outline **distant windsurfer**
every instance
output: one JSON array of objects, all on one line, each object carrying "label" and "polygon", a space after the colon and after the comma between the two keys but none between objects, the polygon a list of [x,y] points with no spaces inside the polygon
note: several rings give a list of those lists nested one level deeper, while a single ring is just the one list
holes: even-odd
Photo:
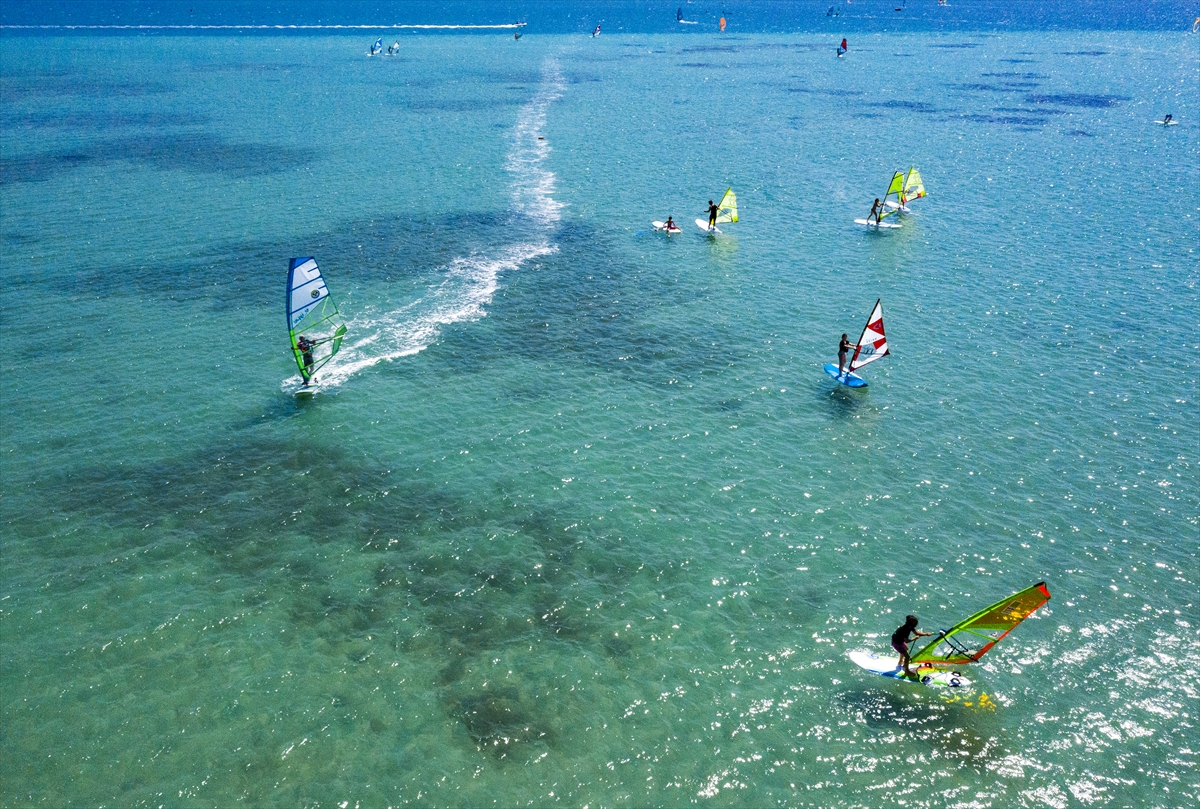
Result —
[{"label": "distant windsurfer", "polygon": [[598,24],[592,33],[592,38],[599,36],[601,32],[601,26],[602,25]]},{"label": "distant windsurfer", "polygon": [[1165,125],[1169,125],[1172,121],[1172,114],[1164,114],[1164,118],[1162,123]]},{"label": "distant windsurfer", "polygon": [[317,345],[316,341],[312,341],[302,334],[297,340],[296,344],[297,350],[301,352],[303,363],[303,367],[301,371],[304,386],[308,386],[312,378],[311,374],[309,370],[313,364],[313,350]]},{"label": "distant windsurfer", "polygon": [[881,215],[883,211],[883,206],[877,197],[874,201],[871,211],[867,218],[867,222],[869,223],[872,216],[875,217],[877,225],[881,224]]},{"label": "distant windsurfer", "polygon": [[719,206],[710,199],[708,202],[708,208],[707,210],[709,219],[708,224],[708,229],[711,231],[716,229],[716,222],[719,210]]},{"label": "distant windsurfer", "polygon": [[844,55],[848,50],[848,46],[847,39],[843,38],[836,55],[840,56]]},{"label": "distant windsurfer", "polygon": [[839,365],[839,376],[843,376],[845,372],[843,369],[847,366],[847,357],[848,353],[854,346],[849,340],[847,334],[843,333],[840,341],[838,353]]},{"label": "distant windsurfer", "polygon": [[917,631],[918,619],[912,615],[907,615],[905,623],[898,628],[892,635],[891,642],[894,650],[900,654],[900,666],[907,675],[916,677],[915,673],[909,668],[910,661],[909,644],[919,638],[934,634]]}]

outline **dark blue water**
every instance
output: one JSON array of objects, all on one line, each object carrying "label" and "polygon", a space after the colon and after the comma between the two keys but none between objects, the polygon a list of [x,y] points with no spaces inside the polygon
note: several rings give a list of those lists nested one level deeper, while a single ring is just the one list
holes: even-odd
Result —
[{"label": "dark blue water", "polygon": [[[7,26],[43,25],[234,26],[275,25],[480,25],[527,22],[527,34],[589,32],[599,23],[606,32],[709,34],[723,15],[729,33],[778,33],[835,30],[846,33],[887,31],[1060,30],[1189,30],[1199,12],[1195,3],[1184,0],[1125,2],[1121,0],[961,0],[940,8],[934,0],[863,0],[847,3],[842,0],[742,0],[691,2],[686,0],[553,2],[461,0],[457,2],[400,3],[371,0],[309,0],[305,2],[266,2],[250,0],[6,0],[0,7],[0,24]],[[676,9],[698,25],[678,25]]]}]

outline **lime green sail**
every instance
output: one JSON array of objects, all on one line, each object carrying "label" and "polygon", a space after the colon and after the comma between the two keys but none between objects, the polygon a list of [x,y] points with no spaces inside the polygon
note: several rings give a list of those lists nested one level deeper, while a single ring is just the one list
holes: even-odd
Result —
[{"label": "lime green sail", "polygon": [[911,167],[905,180],[902,192],[900,196],[901,204],[905,205],[909,202],[926,196],[927,194],[920,174],[915,167]]},{"label": "lime green sail", "polygon": [[[883,206],[888,209],[879,215],[880,220],[894,214],[899,206],[904,185],[904,174],[900,171],[895,172],[885,195],[882,200]],[[896,201],[893,207],[889,206],[889,197],[894,194],[896,195]]]},{"label": "lime green sail", "polygon": [[716,223],[734,223],[738,222],[737,198],[731,187],[727,189],[718,206],[718,214],[716,218]]},{"label": "lime green sail", "polygon": [[975,662],[1013,629],[1051,598],[1045,582],[1040,582],[992,605],[940,633],[933,641],[911,656],[911,664],[925,666],[945,666],[960,665]]},{"label": "lime green sail", "polygon": [[305,385],[309,384],[315,373],[337,353],[347,330],[344,322],[326,286],[316,261],[311,257],[291,258],[288,275],[287,316],[291,348]]}]

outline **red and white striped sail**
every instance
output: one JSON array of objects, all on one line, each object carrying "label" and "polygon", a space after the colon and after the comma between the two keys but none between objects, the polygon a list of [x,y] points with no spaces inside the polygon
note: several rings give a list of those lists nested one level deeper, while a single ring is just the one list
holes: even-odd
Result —
[{"label": "red and white striped sail", "polygon": [[849,369],[853,371],[881,358],[889,353],[883,325],[881,299],[875,304],[857,344]]}]

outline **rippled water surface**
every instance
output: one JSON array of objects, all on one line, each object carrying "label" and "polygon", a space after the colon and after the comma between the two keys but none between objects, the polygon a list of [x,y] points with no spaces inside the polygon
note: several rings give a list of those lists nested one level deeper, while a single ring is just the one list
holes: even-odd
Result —
[{"label": "rippled water surface", "polygon": [[[1185,806],[1197,801],[1198,608],[1197,331],[1197,36],[1170,32],[939,32],[859,34],[837,60],[833,34],[803,34],[405,35],[400,57],[365,58],[366,35],[7,37],[0,52],[0,145],[3,529],[1,802],[16,806],[420,805]],[[973,669],[974,691],[948,694],[868,675],[844,656],[856,647],[881,651],[906,612],[936,629],[1042,579],[1054,598]],[[282,311],[288,257],[316,256],[351,329],[316,398],[298,401]],[[880,298],[892,354],[865,369],[867,390],[838,389],[823,372],[843,331],[855,336]],[[896,170],[918,165],[929,191],[897,230],[875,234],[855,226]],[[730,185],[739,195],[742,219],[711,240],[691,223]],[[671,214],[685,231],[668,239],[648,225]]]}]

